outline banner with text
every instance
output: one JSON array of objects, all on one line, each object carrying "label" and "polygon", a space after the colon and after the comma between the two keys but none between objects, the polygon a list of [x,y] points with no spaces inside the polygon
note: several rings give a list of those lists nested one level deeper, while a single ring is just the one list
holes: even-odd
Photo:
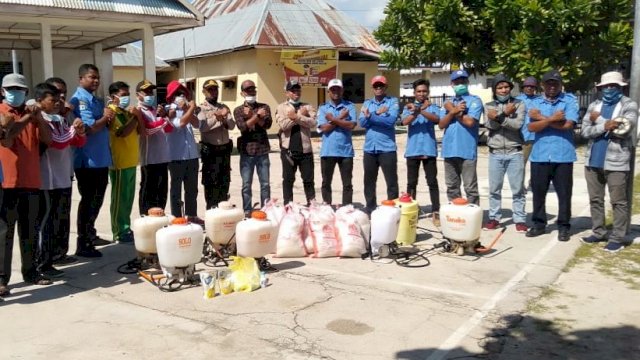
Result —
[{"label": "banner with text", "polygon": [[337,77],[337,68],[338,52],[335,50],[310,50],[306,51],[294,50],[283,50],[281,54],[281,61],[284,65],[285,81],[296,81],[303,86],[310,87],[322,87],[327,85],[330,80]]}]

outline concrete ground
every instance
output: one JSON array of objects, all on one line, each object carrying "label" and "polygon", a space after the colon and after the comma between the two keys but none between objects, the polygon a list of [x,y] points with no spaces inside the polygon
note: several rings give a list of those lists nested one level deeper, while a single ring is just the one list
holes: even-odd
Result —
[{"label": "concrete ground", "polygon": [[[204,301],[199,287],[166,294],[135,275],[121,275],[115,269],[136,255],[133,246],[114,244],[103,247],[104,258],[87,260],[62,268],[67,276],[50,287],[27,286],[20,277],[17,244],[13,264],[12,295],[0,304],[3,333],[1,340],[3,358],[28,359],[53,358],[145,358],[170,359],[178,357],[200,359],[222,356],[231,359],[258,357],[265,359],[436,359],[467,357],[491,353],[487,346],[487,334],[509,322],[511,317],[522,312],[528,302],[555,280],[580,243],[579,236],[589,228],[588,196],[583,175],[583,159],[580,155],[574,170],[572,240],[566,243],[557,242],[554,222],[557,206],[555,195],[550,191],[547,202],[550,224],[548,233],[532,240],[516,232],[510,220],[511,194],[505,181],[503,223],[508,226],[494,253],[483,256],[455,256],[432,251],[427,254],[430,265],[422,268],[405,268],[387,260],[374,261],[357,259],[270,259],[280,271],[269,275],[270,286],[250,293],[235,293]],[[355,137],[356,154],[354,166],[354,201],[363,202],[362,137]],[[488,208],[488,156],[485,146],[479,149],[478,171],[482,208]],[[421,218],[418,248],[427,250],[440,240],[441,235],[427,218]],[[279,154],[274,152],[271,156],[272,197],[281,197],[281,170]],[[241,205],[238,156],[233,156],[231,202]],[[98,231],[104,238],[110,238],[108,189],[107,198],[97,224]],[[418,199],[421,204],[428,204],[427,188],[423,177],[419,185]],[[399,161],[398,168],[401,190],[406,186],[404,161]],[[445,200],[442,161],[438,161],[441,199]],[[296,201],[305,199],[299,178],[294,189]],[[340,181],[337,173],[334,178],[334,199],[340,199]],[[320,166],[316,157],[316,192],[320,199]],[[378,201],[385,198],[383,178],[381,174],[378,184]],[[498,232],[482,231],[482,242],[488,243]],[[403,153],[406,134],[398,134],[399,154]],[[78,197],[74,194],[73,218],[76,214]],[[204,203],[201,192],[199,206],[204,217]],[[254,182],[254,199],[259,195],[256,178]],[[528,193],[527,212],[531,211],[531,197]],[[74,251],[75,230],[71,237]]]}]

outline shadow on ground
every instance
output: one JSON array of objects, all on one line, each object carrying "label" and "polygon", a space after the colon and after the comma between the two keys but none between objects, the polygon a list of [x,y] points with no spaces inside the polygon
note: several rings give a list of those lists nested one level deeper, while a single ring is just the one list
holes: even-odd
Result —
[{"label": "shadow on ground", "polygon": [[531,316],[524,316],[517,314],[503,317],[495,328],[491,329],[478,343],[484,351],[480,353],[473,353],[458,347],[445,354],[431,348],[406,350],[397,352],[395,358],[401,360],[407,360],[428,359],[432,356],[444,359],[498,359],[503,360],[516,359],[520,360],[531,359],[579,359],[583,360],[620,359],[639,359],[638,354],[640,350],[640,328],[632,326],[623,326],[611,328],[600,328],[584,330],[566,331],[561,323],[556,323]]}]

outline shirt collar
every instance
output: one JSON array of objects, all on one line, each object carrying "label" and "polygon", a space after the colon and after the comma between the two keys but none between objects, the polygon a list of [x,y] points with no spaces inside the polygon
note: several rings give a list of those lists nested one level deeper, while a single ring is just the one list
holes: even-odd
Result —
[{"label": "shirt collar", "polygon": [[81,95],[85,97],[89,98],[89,100],[93,100],[94,96],[92,93],[81,87],[78,87],[76,91],[77,96],[78,95]]}]

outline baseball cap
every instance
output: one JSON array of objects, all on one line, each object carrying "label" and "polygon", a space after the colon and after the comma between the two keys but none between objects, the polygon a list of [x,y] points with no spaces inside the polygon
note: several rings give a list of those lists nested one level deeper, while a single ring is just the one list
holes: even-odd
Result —
[{"label": "baseball cap", "polygon": [[301,84],[297,81],[295,80],[291,80],[286,83],[285,90],[289,91],[295,88],[301,89]]},{"label": "baseball cap", "polygon": [[4,76],[2,80],[2,86],[3,88],[14,87],[18,87],[26,89],[28,89],[28,86],[26,84],[26,79],[23,75],[16,73],[12,73]]},{"label": "baseball cap", "polygon": [[328,90],[329,89],[333,87],[338,87],[343,88],[343,85],[341,80],[337,79],[333,79],[331,80],[330,80],[327,86]]},{"label": "baseball cap", "polygon": [[387,81],[386,77],[385,77],[381,75],[376,75],[378,76],[374,76],[371,80],[371,85],[373,85],[377,83],[381,83],[385,85],[387,85]]},{"label": "baseball cap", "polygon": [[535,77],[528,77],[524,80],[523,85],[523,87],[528,86],[537,87],[537,81]]},{"label": "baseball cap", "polygon": [[460,78],[467,78],[469,77],[468,73],[464,70],[457,70],[450,75],[450,80],[452,81],[456,80]]},{"label": "baseball cap", "polygon": [[559,71],[555,70],[551,70],[543,75],[542,80],[542,82],[546,82],[552,80],[562,82],[562,77]]},{"label": "baseball cap", "polygon": [[203,85],[203,89],[206,89],[212,87],[219,87],[218,82],[212,79],[208,79],[210,80],[206,80]]},{"label": "baseball cap", "polygon": [[136,87],[136,92],[138,92],[146,90],[152,88],[150,89],[154,89],[158,88],[154,84],[147,80],[142,80],[144,81],[139,82]]}]

